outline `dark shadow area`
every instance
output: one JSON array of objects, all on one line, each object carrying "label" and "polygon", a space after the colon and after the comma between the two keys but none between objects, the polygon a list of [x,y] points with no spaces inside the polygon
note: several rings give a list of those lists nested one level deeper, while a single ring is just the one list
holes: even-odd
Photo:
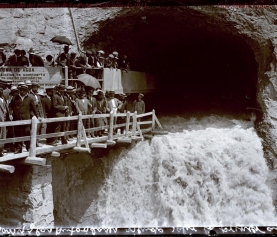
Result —
[{"label": "dark shadow area", "polygon": [[122,15],[112,20],[101,22],[99,32],[94,33],[84,44],[88,48],[102,49],[108,54],[115,50],[119,52],[119,57],[129,55],[131,70],[148,72],[158,75],[162,91],[152,94],[147,94],[144,99],[147,103],[147,110],[154,108],[159,112],[163,114],[206,113],[242,113],[248,107],[256,107],[257,64],[253,52],[247,42],[248,39],[237,34],[235,26],[231,23],[221,19],[209,17],[191,9],[179,7],[172,8],[160,7],[161,8],[132,9],[123,11]]}]

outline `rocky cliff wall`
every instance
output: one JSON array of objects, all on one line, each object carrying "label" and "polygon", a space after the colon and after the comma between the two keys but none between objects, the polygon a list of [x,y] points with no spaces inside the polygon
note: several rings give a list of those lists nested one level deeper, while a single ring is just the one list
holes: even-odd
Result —
[{"label": "rocky cliff wall", "polygon": [[54,225],[53,207],[52,178],[51,167],[43,167],[20,165],[15,165],[15,171],[13,174],[5,173],[1,173],[0,178],[1,187],[0,198],[0,226],[4,227],[21,228],[24,226],[29,226],[33,224],[37,227],[53,227]]},{"label": "rocky cliff wall", "polygon": [[[35,51],[43,57],[45,57],[47,53],[51,52],[57,55],[61,48],[59,44],[49,41],[55,36],[60,35],[68,37],[71,41],[73,43],[72,50],[77,50],[77,44],[75,34],[73,28],[72,19],[68,8],[32,8],[20,9],[13,8],[11,9],[0,9],[0,45],[4,45],[11,42],[16,36],[20,36],[30,38],[34,43],[33,47]],[[95,8],[73,8],[72,11],[73,18],[75,19],[76,28],[81,44],[85,38],[89,36],[91,32],[96,31],[98,22],[108,19],[113,18],[120,9],[120,8],[105,9]]]}]

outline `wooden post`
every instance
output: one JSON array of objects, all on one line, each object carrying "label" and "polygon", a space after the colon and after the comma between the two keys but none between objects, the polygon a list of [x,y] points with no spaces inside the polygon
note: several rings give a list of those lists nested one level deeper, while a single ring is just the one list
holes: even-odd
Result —
[{"label": "wooden post", "polygon": [[126,126],[125,133],[125,137],[128,137],[130,122],[130,113],[128,110],[126,117]]},{"label": "wooden post", "polygon": [[29,157],[36,157],[36,140],[37,128],[38,120],[35,115],[34,117],[33,115],[31,122],[31,139],[30,144]]},{"label": "wooden post", "polygon": [[136,134],[136,129],[137,125],[136,127],[137,119],[137,114],[136,110],[133,114],[133,118],[132,131],[132,136],[135,136]]},{"label": "wooden post", "polygon": [[152,132],[155,128],[155,111],[153,108],[152,113]]},{"label": "wooden post", "polygon": [[81,143],[82,126],[82,115],[83,114],[79,113],[78,118],[78,125],[77,130],[78,128],[77,133],[77,139],[76,146],[79,147],[80,147]]},{"label": "wooden post", "polygon": [[65,66],[65,87],[69,86],[68,85],[68,68],[69,67]]},{"label": "wooden post", "polygon": [[109,131],[108,140],[113,141],[113,131],[114,119],[114,115],[112,111],[110,114],[110,124]]}]

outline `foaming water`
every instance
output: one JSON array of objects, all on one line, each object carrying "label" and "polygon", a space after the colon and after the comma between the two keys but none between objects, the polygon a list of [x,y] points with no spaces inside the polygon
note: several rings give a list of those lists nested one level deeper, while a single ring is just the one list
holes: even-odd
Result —
[{"label": "foaming water", "polygon": [[246,122],[214,116],[210,116],[199,120],[193,118],[186,120],[179,118],[163,118],[165,126],[185,129],[181,132],[177,132],[164,136],[155,136],[151,142],[147,141],[139,142],[130,149],[122,149],[119,154],[114,153],[114,162],[107,164],[110,171],[107,175],[105,184],[99,192],[98,209],[98,217],[102,222],[101,227],[150,227],[161,226],[165,227],[178,226],[188,227],[193,226],[207,226],[276,225],[271,189],[265,184],[269,171],[264,158],[261,141],[250,122]]}]

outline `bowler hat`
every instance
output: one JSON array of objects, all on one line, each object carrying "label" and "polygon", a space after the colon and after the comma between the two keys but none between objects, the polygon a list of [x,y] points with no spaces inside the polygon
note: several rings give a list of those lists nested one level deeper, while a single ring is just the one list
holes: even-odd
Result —
[{"label": "bowler hat", "polygon": [[140,93],[138,94],[143,97],[144,97],[144,94]]},{"label": "bowler hat", "polygon": [[69,87],[66,87],[66,92],[74,92],[74,90],[75,88],[71,86],[67,86]]},{"label": "bowler hat", "polygon": [[112,54],[109,55],[110,58],[114,58],[114,55]]},{"label": "bowler hat", "polygon": [[26,85],[25,82],[19,82],[18,84],[18,88],[19,87],[23,85]]},{"label": "bowler hat", "polygon": [[32,49],[34,48],[29,48],[31,49],[27,52],[30,54],[34,54],[36,52]]},{"label": "bowler hat", "polygon": [[98,53],[103,54],[105,54],[103,50],[99,50]]},{"label": "bowler hat", "polygon": [[[32,86],[36,86],[40,87],[39,83],[37,82],[32,82]],[[27,85],[28,85],[28,84],[27,83]]]},{"label": "bowler hat", "polygon": [[11,91],[18,91],[18,88],[16,86],[12,86],[11,89]]},{"label": "bowler hat", "polygon": [[19,89],[22,90],[28,90],[29,89],[27,85],[25,84],[23,85],[18,86]]},{"label": "bowler hat", "polygon": [[60,84],[56,87],[60,89],[65,89],[65,85],[64,84]]},{"label": "bowler hat", "polygon": [[115,91],[114,90],[110,90],[109,93],[110,94],[115,94]]},{"label": "bowler hat", "polygon": [[118,52],[114,51],[113,54],[114,56],[118,56]]}]

